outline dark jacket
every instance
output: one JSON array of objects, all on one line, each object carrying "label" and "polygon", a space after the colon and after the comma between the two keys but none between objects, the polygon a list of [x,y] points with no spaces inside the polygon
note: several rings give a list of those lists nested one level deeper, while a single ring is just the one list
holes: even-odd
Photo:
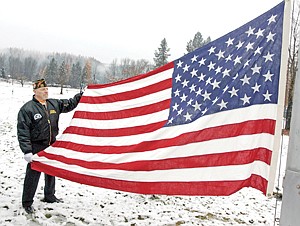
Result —
[{"label": "dark jacket", "polygon": [[60,114],[72,111],[78,104],[81,98],[81,94],[76,94],[73,98],[67,99],[47,99],[47,111],[44,106],[36,100],[34,96],[32,100],[24,104],[21,108],[18,114],[17,133],[18,137],[19,145],[21,149],[24,154],[32,152],[34,154],[35,154],[51,145],[55,141],[57,136],[59,132],[59,128],[58,123]]}]

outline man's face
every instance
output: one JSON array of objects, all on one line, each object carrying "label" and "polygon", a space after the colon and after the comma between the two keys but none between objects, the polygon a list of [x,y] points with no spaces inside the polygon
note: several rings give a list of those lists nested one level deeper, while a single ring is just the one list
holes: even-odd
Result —
[{"label": "man's face", "polygon": [[48,87],[43,87],[33,90],[35,94],[36,99],[43,101],[47,100],[48,98]]}]

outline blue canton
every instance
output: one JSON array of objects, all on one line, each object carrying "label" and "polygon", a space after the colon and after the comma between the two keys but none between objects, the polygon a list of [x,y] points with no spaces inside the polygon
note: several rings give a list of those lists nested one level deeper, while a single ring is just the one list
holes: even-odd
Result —
[{"label": "blue canton", "polygon": [[203,116],[225,111],[246,107],[251,105],[277,103],[281,55],[284,1],[274,8],[239,28],[216,40],[174,61],[174,68],[172,82],[172,96],[168,121],[165,126],[171,126],[189,123]]}]

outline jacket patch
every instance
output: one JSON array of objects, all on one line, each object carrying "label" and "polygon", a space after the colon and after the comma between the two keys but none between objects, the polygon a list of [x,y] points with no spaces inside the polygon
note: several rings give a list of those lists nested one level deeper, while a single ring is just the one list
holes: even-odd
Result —
[{"label": "jacket patch", "polygon": [[38,119],[42,118],[42,115],[38,113],[34,115],[34,120],[38,120]]},{"label": "jacket patch", "polygon": [[50,114],[56,114],[56,110],[51,109],[50,112]]}]

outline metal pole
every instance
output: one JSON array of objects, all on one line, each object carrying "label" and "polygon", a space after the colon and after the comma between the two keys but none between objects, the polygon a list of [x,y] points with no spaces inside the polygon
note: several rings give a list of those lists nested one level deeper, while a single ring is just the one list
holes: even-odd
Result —
[{"label": "metal pole", "polygon": [[283,196],[281,210],[280,222],[280,226],[295,226],[300,225],[300,135],[300,75],[299,71],[300,67],[300,51],[298,51],[298,70],[296,76],[295,86],[293,98],[293,105],[290,131],[287,160],[286,171],[283,183]]}]

